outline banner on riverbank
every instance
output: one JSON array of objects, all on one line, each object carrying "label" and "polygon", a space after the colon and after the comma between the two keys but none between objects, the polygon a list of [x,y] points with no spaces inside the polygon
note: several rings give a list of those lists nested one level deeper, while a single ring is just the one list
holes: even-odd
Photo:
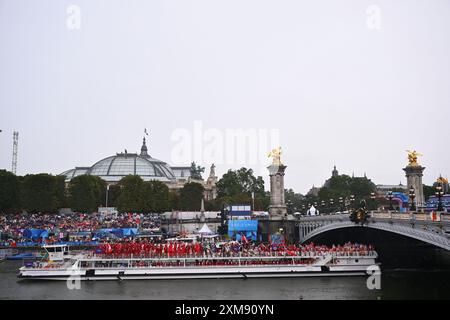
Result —
[{"label": "banner on riverbank", "polygon": [[240,241],[244,239],[256,241],[257,237],[258,221],[256,220],[228,220],[228,235],[235,240]]}]

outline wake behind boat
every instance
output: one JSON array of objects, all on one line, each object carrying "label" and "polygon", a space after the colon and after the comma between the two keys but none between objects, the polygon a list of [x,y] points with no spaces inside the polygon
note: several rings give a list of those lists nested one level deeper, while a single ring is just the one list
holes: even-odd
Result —
[{"label": "wake behind boat", "polygon": [[138,243],[126,244],[106,244],[94,252],[86,252],[70,253],[67,246],[44,246],[47,253],[47,259],[26,264],[20,270],[19,278],[24,279],[66,280],[70,278],[84,280],[166,279],[236,278],[293,277],[326,276],[366,276],[367,268],[376,265],[377,254],[370,246],[347,244],[343,246],[336,246],[330,247],[309,245],[305,246],[288,246],[272,250],[271,246],[260,245],[244,246],[234,242],[227,242],[211,246],[198,243],[142,244]]}]

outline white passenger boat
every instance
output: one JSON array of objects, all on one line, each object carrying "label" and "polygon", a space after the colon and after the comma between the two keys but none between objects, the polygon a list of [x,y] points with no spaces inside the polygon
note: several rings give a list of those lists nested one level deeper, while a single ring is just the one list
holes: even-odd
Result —
[{"label": "white passenger boat", "polygon": [[44,261],[34,262],[20,268],[19,278],[26,279],[67,280],[68,278],[84,280],[115,280],[138,279],[190,279],[213,278],[249,278],[282,277],[340,276],[365,276],[369,267],[377,266],[377,252],[369,251],[364,254],[331,253],[314,255],[308,254],[302,254],[290,255],[277,253],[261,256],[245,256],[241,253],[233,256],[183,256],[161,257],[107,257],[90,253],[69,254],[67,248],[47,246],[48,259]]}]

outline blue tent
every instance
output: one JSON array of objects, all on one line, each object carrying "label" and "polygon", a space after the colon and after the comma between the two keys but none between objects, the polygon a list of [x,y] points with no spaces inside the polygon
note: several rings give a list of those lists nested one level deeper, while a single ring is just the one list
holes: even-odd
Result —
[{"label": "blue tent", "polygon": [[109,229],[100,229],[95,233],[95,237],[99,236],[100,237],[104,236],[106,234],[112,234],[119,238],[137,235],[139,233],[137,228],[111,228]]},{"label": "blue tent", "polygon": [[122,238],[124,235],[123,229],[114,229],[110,232],[112,233],[116,236],[120,238]]},{"label": "blue tent", "polygon": [[49,234],[47,230],[43,229],[25,229],[23,233],[23,236],[26,238],[33,239],[44,238],[48,238],[49,236]]},{"label": "blue tent", "polygon": [[87,231],[79,231],[81,232],[77,232],[71,233],[71,235],[78,236],[90,236],[91,234],[91,232]]},{"label": "blue tent", "polygon": [[137,235],[138,233],[138,229],[136,228],[123,228],[122,231],[123,231],[123,235],[126,236],[130,236]]},{"label": "blue tent", "polygon": [[102,233],[110,233],[115,229],[109,228],[105,228],[107,229],[98,229],[97,232]]},{"label": "blue tent", "polygon": [[99,239],[110,238],[117,238],[117,237],[114,233],[101,231],[99,231],[94,234],[93,238]]}]

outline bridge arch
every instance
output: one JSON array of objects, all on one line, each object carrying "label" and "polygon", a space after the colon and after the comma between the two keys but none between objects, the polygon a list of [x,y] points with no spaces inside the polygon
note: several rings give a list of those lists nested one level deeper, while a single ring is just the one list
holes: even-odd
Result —
[{"label": "bridge arch", "polygon": [[303,243],[317,236],[333,230],[348,228],[370,228],[389,232],[404,236],[424,242],[446,250],[450,251],[450,240],[446,236],[432,231],[424,230],[405,225],[395,224],[387,222],[383,222],[369,223],[363,226],[354,223],[350,221],[342,221],[322,225],[307,233],[301,238],[301,242]]}]

